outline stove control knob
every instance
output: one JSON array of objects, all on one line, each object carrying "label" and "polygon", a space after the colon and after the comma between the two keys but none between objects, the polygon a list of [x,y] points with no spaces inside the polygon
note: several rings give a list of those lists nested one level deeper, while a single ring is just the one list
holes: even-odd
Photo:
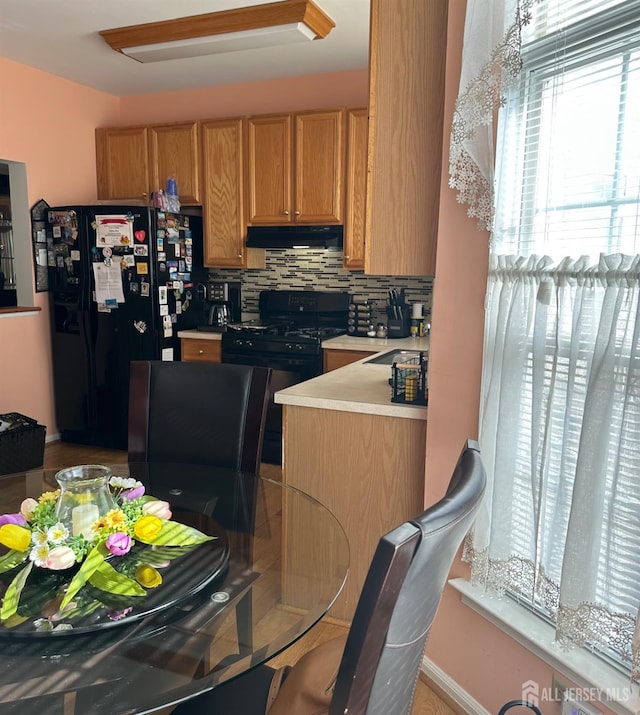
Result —
[{"label": "stove control knob", "polygon": [[251,340],[247,340],[245,343],[245,346],[249,348],[250,348],[254,345],[253,344]]},{"label": "stove control knob", "polygon": [[295,347],[300,351],[304,350],[304,346],[301,344],[299,344]]},{"label": "stove control knob", "polygon": [[288,343],[285,345],[285,349],[288,350],[293,350],[295,345]]}]

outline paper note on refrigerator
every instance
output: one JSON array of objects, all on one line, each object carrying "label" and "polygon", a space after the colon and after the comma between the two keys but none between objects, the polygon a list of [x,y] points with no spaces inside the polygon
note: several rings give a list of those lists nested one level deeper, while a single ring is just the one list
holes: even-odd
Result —
[{"label": "paper note on refrigerator", "polygon": [[118,303],[124,303],[124,296],[122,282],[122,275],[119,263],[112,263],[109,265],[103,262],[93,262],[93,269],[95,284],[95,300],[99,303],[104,303],[115,300]]}]

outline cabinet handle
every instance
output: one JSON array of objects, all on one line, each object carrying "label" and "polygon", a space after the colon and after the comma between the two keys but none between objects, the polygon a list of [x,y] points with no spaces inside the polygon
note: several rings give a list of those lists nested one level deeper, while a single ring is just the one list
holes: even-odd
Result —
[{"label": "cabinet handle", "polygon": [[203,349],[199,349],[198,353],[201,355],[204,354],[204,350]]},{"label": "cabinet handle", "polygon": [[289,211],[285,209],[283,212],[283,214],[287,216],[289,215]]},{"label": "cabinet handle", "polygon": [[296,210],[295,213],[296,216],[299,216],[300,215],[300,211],[298,210]]}]

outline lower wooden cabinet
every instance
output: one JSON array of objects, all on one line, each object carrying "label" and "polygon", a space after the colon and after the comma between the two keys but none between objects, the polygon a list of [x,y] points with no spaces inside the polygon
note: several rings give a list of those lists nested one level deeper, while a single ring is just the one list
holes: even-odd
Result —
[{"label": "lower wooden cabinet", "polygon": [[181,338],[181,361],[200,361],[221,363],[221,341],[204,339]]},{"label": "lower wooden cabinet", "polygon": [[337,350],[325,349],[323,352],[323,372],[328,372],[339,368],[375,354],[380,351]]}]

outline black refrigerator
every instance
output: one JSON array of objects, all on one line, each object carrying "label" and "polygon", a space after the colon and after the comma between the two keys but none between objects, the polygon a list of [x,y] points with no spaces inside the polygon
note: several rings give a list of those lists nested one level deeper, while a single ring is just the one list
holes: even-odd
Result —
[{"label": "black refrigerator", "polygon": [[193,328],[203,323],[204,306],[197,286],[207,280],[203,265],[202,220],[200,216],[175,214],[143,206],[99,206],[61,206],[47,209],[45,225],[50,301],[55,410],[58,429],[64,441],[122,449],[127,447],[129,383],[129,362],[138,359],[180,360],[178,330]]}]

